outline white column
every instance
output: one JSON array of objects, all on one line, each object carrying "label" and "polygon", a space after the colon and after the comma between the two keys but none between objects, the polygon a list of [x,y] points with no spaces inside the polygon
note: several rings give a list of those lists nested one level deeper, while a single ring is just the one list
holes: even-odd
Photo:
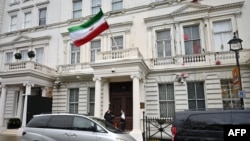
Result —
[{"label": "white column", "polygon": [[174,27],[175,25],[174,29],[175,27],[175,30],[173,34],[174,34],[175,41],[174,39],[175,44],[174,42],[176,50],[174,51],[176,51],[175,54],[176,55],[182,55],[181,51],[182,53],[182,51],[180,43],[181,42],[180,39],[180,29],[179,25],[180,27],[179,22],[175,22]]},{"label": "white column", "polygon": [[133,80],[133,128],[130,134],[137,140],[135,141],[140,141],[144,140],[142,138],[142,132],[140,126],[141,128],[140,123],[141,123],[140,106],[140,83],[139,79],[140,79],[139,75],[135,74],[137,75],[131,75],[131,77]]},{"label": "white column", "polygon": [[31,87],[35,85],[30,83],[26,83],[22,85],[26,86],[25,97],[23,111],[22,126],[22,128],[26,126],[27,113],[28,95],[32,94],[31,93]]},{"label": "white column", "polygon": [[100,117],[101,119],[101,111],[100,113],[101,109],[100,111],[101,107],[101,78],[94,77],[93,79],[95,82],[95,107],[94,116],[96,117]]},{"label": "white column", "polygon": [[203,28],[205,28],[204,32],[206,33],[204,33],[205,39],[205,47],[204,45],[205,52],[213,52],[214,50],[212,48],[213,45],[211,44],[212,42],[211,38],[212,36],[210,31],[211,27],[210,29],[209,17],[205,17],[204,19],[204,23],[205,27]]},{"label": "white column", "polygon": [[23,98],[23,90],[22,88],[19,92],[18,106],[17,112],[17,116],[20,117],[20,120],[22,116],[22,112]]},{"label": "white column", "polygon": [[6,89],[6,85],[4,84],[1,85],[2,89],[1,91],[0,106],[0,129],[3,129],[4,127],[4,115],[5,109],[6,95],[6,91],[7,93]]},{"label": "white column", "polygon": [[46,97],[47,95],[47,93],[48,87],[41,88],[42,90],[42,97]]},{"label": "white column", "polygon": [[102,117],[104,117],[105,112],[108,110],[110,103],[109,87],[109,82],[107,80],[103,80],[104,85],[103,86],[104,93],[103,91],[104,95],[103,96],[103,104],[102,109],[103,107],[102,112],[103,110]]}]

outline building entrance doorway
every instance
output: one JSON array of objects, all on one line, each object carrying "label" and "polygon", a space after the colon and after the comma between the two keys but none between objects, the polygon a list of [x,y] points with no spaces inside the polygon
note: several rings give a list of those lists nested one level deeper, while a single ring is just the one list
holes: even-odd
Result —
[{"label": "building entrance doorway", "polygon": [[110,83],[110,106],[115,116],[115,120],[114,121],[117,126],[120,127],[120,122],[121,110],[122,108],[125,113],[126,117],[126,124],[125,129],[128,130],[132,130],[133,121],[132,116],[133,118],[133,105],[132,86],[132,82],[112,82],[114,83]]}]

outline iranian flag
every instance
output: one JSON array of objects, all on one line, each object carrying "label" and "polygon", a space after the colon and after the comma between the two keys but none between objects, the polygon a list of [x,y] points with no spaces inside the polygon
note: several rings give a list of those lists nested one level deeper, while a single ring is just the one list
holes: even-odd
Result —
[{"label": "iranian flag", "polygon": [[109,26],[104,18],[104,16],[102,11],[101,8],[99,13],[98,13],[93,17],[89,20],[82,24],[77,26],[75,26],[68,28],[69,33],[70,31],[70,36],[72,40],[73,41],[75,46],[79,47],[84,44],[90,41],[104,31],[109,28]]}]

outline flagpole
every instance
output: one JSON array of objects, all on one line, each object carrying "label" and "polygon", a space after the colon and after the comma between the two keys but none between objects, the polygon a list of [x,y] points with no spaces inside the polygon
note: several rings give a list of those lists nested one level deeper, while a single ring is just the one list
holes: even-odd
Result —
[{"label": "flagpole", "polygon": [[[114,38],[110,29],[109,27],[108,29],[112,39],[115,44],[115,45],[117,48],[118,50],[118,46],[117,43]],[[102,11],[101,7],[100,10],[101,11]],[[105,19],[106,21],[106,18]]]},{"label": "flagpole", "polygon": [[115,45],[117,48],[118,50],[118,46],[114,38],[110,29],[108,29],[110,33],[112,39],[115,44]]}]

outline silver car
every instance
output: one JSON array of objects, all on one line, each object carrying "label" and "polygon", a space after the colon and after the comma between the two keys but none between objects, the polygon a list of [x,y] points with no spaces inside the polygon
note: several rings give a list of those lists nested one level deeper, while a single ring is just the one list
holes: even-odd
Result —
[{"label": "silver car", "polygon": [[135,139],[127,133],[120,130],[104,120],[99,118],[75,114],[44,114],[40,115],[37,115],[32,118],[24,129],[22,137],[22,141],[100,141],[135,141]]}]

